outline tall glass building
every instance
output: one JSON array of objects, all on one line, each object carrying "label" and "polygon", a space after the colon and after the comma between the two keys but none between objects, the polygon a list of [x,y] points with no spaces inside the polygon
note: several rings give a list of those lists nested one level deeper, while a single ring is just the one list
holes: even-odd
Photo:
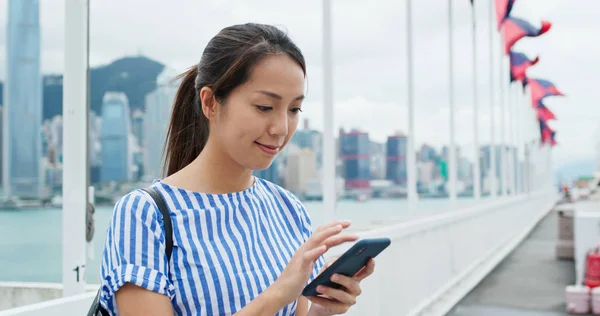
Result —
[{"label": "tall glass building", "polygon": [[144,179],[148,181],[161,178],[161,174],[163,159],[163,148],[166,138],[171,112],[172,105],[178,88],[180,84],[180,80],[173,81],[177,75],[176,71],[166,68],[157,76],[157,88],[153,91],[147,94],[145,98],[145,111],[143,121],[143,141],[142,141],[144,165]]},{"label": "tall glass building", "polygon": [[101,157],[100,180],[104,183],[112,181],[119,182],[123,182],[130,181],[132,176],[131,168],[133,163],[133,154],[129,137],[131,133],[131,118],[128,100],[125,94],[121,92],[106,92],[103,98],[102,109],[101,144],[102,148]]},{"label": "tall glass building", "polygon": [[407,147],[407,137],[402,135],[394,135],[388,137],[386,145],[386,179],[391,180],[398,184],[405,185],[407,181],[407,167],[406,163]]},{"label": "tall glass building", "polygon": [[41,167],[42,135],[42,80],[40,66],[40,41],[39,0],[8,0],[7,46],[7,75],[5,87],[5,108],[3,130],[3,143],[4,147],[3,156],[3,184],[6,195],[23,197],[40,198],[42,194]]},{"label": "tall glass building", "polygon": [[369,134],[354,130],[348,133],[342,132],[340,136],[340,157],[344,162],[344,169],[345,185],[346,189],[366,189],[370,188],[370,182],[371,178],[370,171],[370,145]]}]

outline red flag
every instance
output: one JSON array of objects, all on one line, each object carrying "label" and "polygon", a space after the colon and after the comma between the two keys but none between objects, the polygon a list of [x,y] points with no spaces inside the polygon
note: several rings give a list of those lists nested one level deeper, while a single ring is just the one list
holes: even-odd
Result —
[{"label": "red flag", "polygon": [[532,103],[532,107],[537,107],[540,101],[547,97],[552,96],[565,96],[562,92],[557,89],[553,83],[547,80],[539,79],[531,79],[531,78],[527,80],[529,84],[531,93]]},{"label": "red flag", "polygon": [[526,84],[526,72],[528,68],[538,63],[539,58],[537,57],[531,61],[525,54],[511,51],[509,55],[510,59],[510,76],[511,82],[516,81],[521,81],[524,87]]},{"label": "red flag", "polygon": [[534,27],[530,23],[518,18],[508,17],[504,20],[502,30],[505,43],[505,54],[509,54],[510,50],[515,43],[519,40],[524,37],[536,37],[541,35],[547,32],[551,27],[551,23],[546,21],[542,21],[540,28]]},{"label": "red flag", "polygon": [[552,120],[556,120],[556,118],[552,111],[551,111],[540,101],[538,106],[537,109],[537,116],[539,120],[542,120],[546,122]]},{"label": "red flag", "polygon": [[509,17],[511,11],[514,4],[515,0],[496,0],[495,3],[496,8],[497,24],[498,30],[500,30],[505,19]]}]

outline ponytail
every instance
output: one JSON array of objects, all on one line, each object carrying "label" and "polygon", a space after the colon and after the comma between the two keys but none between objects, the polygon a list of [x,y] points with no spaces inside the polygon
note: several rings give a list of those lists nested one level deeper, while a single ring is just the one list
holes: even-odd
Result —
[{"label": "ponytail", "polygon": [[172,109],[171,118],[167,134],[164,151],[166,151],[163,172],[166,176],[170,176],[183,168],[193,161],[200,153],[203,149],[206,143],[209,131],[208,124],[208,120],[203,113],[200,99],[198,94],[201,87],[196,87],[196,81],[198,74],[198,66],[193,66],[187,71],[176,78],[183,79],[176,94]]}]

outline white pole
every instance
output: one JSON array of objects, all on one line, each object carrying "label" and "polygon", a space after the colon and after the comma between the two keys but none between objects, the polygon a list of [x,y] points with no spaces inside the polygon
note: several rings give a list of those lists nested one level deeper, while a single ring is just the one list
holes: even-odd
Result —
[{"label": "white pole", "polygon": [[490,23],[489,27],[490,63],[490,126],[491,130],[490,149],[490,183],[491,197],[496,198],[498,194],[498,188],[496,158],[495,127],[495,110],[494,101],[495,103],[494,94],[494,76],[493,43],[493,34],[495,26],[494,20],[493,3],[489,1],[489,15]]},{"label": "white pole", "polygon": [[553,182],[554,176],[553,178],[552,158],[552,145],[548,143],[547,148],[547,154],[546,152],[547,160],[547,175],[548,175],[546,188],[551,191],[553,187]]},{"label": "white pole", "polygon": [[472,7],[472,26],[473,30],[472,35],[472,44],[473,66],[473,131],[475,158],[473,172],[473,177],[474,199],[477,200],[481,197],[481,174],[480,157],[479,139],[478,135],[479,131],[478,121],[479,123],[478,102],[478,90],[477,67],[477,63],[476,26],[476,19],[475,2]]},{"label": "white pole", "polygon": [[525,193],[529,194],[531,191],[531,182],[530,153],[530,147],[527,141],[524,144],[524,156],[525,176],[526,174],[524,185],[525,183]]},{"label": "white pole", "polygon": [[506,108],[504,95],[505,79],[504,75],[505,71],[504,62],[504,56],[502,46],[503,41],[502,40],[502,36],[500,33],[500,43],[499,66],[499,85],[500,119],[500,134],[501,156],[500,155],[501,163],[500,165],[501,169],[500,176],[501,174],[501,191],[503,196],[508,196],[507,161],[506,135],[505,124]]},{"label": "white pole", "polygon": [[419,198],[417,192],[417,174],[416,165],[415,142],[414,113],[413,77],[412,26],[412,10],[411,8],[412,0],[406,0],[406,4],[407,16],[406,20],[407,54],[407,82],[408,124],[407,149],[407,155],[406,159],[407,163],[407,196],[410,207],[414,207]]},{"label": "white pole", "polygon": [[322,41],[323,48],[324,102],[324,115],[323,156],[323,197],[326,216],[326,221],[328,222],[334,219],[336,215],[336,203],[337,199],[336,178],[336,160],[334,130],[333,124],[334,120],[333,75],[332,36],[332,16],[331,0],[323,0],[323,34]]},{"label": "white pole", "polygon": [[62,270],[63,282],[63,297],[83,293],[86,289],[84,280],[86,260],[86,236],[85,217],[88,200],[88,119],[89,103],[88,95],[89,87],[89,0],[67,0],[65,4],[65,23],[64,28],[65,34],[63,92],[63,149],[64,157],[63,184],[63,207],[62,220],[63,266]]},{"label": "white pole", "polygon": [[512,93],[513,89],[509,85],[506,97],[507,101],[508,113],[508,133],[509,131],[508,140],[509,148],[507,153],[508,157],[507,161],[508,163],[508,169],[507,167],[508,174],[507,178],[509,181],[509,189],[510,195],[515,195],[515,175],[516,167],[514,157],[515,152],[514,131],[515,124],[514,123],[514,98],[510,97],[514,94]]},{"label": "white pole", "polygon": [[448,153],[449,161],[448,169],[449,175],[449,198],[451,203],[455,203],[457,196],[457,163],[455,131],[455,106],[454,97],[453,66],[453,30],[452,7],[452,0],[448,0],[448,12],[449,34],[449,101],[450,123],[450,138],[449,155]]},{"label": "white pole", "polygon": [[[6,79],[3,88],[4,93],[3,96],[4,101],[2,113],[2,184],[5,196],[7,200],[10,200],[12,196],[11,184],[10,179],[11,179],[10,168],[11,164],[10,162],[11,156],[9,153],[11,147],[10,140],[11,141],[9,123],[10,125],[10,107],[14,106],[10,102],[10,85],[12,81],[10,77],[11,73],[8,62],[12,59],[10,55],[8,57],[9,51],[8,44],[6,47],[6,62],[5,66],[7,70],[6,73]],[[7,40],[10,40],[7,35]]]},{"label": "white pole", "polygon": [[520,117],[519,113],[521,108],[519,100],[519,89],[518,82],[515,83],[512,96],[513,102],[513,106],[514,138],[513,138],[515,149],[515,164],[516,162],[515,171],[515,194],[521,194],[521,172],[520,165],[521,167],[520,158],[520,142],[519,138],[520,122]]}]

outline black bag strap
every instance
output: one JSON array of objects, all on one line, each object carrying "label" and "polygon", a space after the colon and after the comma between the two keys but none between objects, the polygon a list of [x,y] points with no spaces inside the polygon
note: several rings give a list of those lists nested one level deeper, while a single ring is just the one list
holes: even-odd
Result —
[{"label": "black bag strap", "polygon": [[[151,187],[141,189],[149,194],[154,201],[157,207],[161,213],[164,225],[165,241],[166,253],[167,259],[167,263],[169,262],[172,254],[173,243],[172,222],[170,217],[170,213],[167,205],[163,197],[155,188]],[[109,313],[101,306],[100,302],[101,289],[99,289],[92,303],[92,306],[88,312],[87,316],[109,316]]]},{"label": "black bag strap", "polygon": [[172,250],[173,245],[173,241],[172,222],[170,217],[170,213],[167,205],[164,199],[160,193],[156,189],[152,187],[148,187],[142,189],[151,196],[160,211],[162,215],[164,226],[165,239],[167,262],[170,261]]}]

